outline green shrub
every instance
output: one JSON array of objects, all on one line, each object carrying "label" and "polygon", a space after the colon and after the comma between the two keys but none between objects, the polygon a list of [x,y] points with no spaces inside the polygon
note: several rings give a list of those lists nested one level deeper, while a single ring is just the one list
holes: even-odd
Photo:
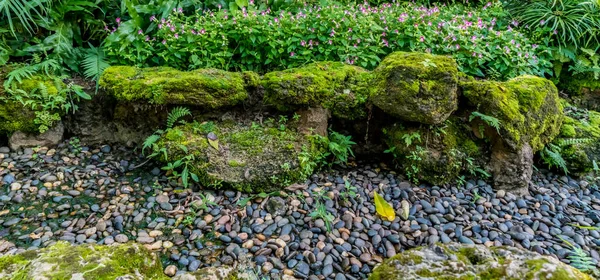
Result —
[{"label": "green shrub", "polygon": [[[271,70],[300,66],[313,61],[339,61],[372,69],[377,65],[381,58],[394,51],[402,50],[426,52],[451,55],[457,60],[462,71],[472,75],[504,79],[526,73],[542,75],[550,71],[545,52],[537,47],[521,33],[499,22],[498,18],[506,16],[499,3],[473,8],[460,5],[428,8],[408,3],[394,3],[373,7],[366,5],[351,5],[308,6],[293,13],[256,10],[252,4],[246,9],[230,11],[220,10],[189,16],[177,11],[162,19],[154,19],[158,28],[154,32],[129,30],[128,41],[109,36],[105,43],[109,58],[115,63],[143,66],[166,65],[181,69],[213,68],[243,70],[252,70],[263,73]],[[137,48],[122,47],[129,44],[141,47]]]}]

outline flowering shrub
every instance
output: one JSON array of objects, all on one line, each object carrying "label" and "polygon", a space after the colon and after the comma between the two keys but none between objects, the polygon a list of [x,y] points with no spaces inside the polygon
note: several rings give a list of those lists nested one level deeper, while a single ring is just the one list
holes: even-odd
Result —
[{"label": "flowering shrub", "polygon": [[546,51],[531,42],[521,33],[499,20],[504,14],[500,3],[489,3],[484,6],[473,8],[457,5],[428,8],[406,3],[392,3],[374,7],[367,4],[303,8],[294,13],[284,11],[274,12],[267,10],[261,11],[251,8],[238,11],[216,10],[188,17],[176,11],[164,19],[152,18],[158,25],[158,31],[148,34],[142,30],[130,31],[129,40],[106,40],[105,46],[110,58],[117,63],[144,66],[167,65],[180,69],[215,68],[264,72],[272,70],[300,66],[313,61],[340,61],[373,69],[384,55],[397,50],[417,51],[451,55],[457,60],[463,72],[473,75],[499,79],[504,79],[523,74],[543,75],[551,71]]}]

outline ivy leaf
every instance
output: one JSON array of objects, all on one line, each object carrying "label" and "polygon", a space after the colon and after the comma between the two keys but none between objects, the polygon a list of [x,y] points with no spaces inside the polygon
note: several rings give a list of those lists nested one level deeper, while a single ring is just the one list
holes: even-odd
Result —
[{"label": "ivy leaf", "polygon": [[381,196],[376,192],[374,194],[375,205],[377,213],[381,216],[389,221],[393,221],[395,218],[395,212],[392,206]]}]

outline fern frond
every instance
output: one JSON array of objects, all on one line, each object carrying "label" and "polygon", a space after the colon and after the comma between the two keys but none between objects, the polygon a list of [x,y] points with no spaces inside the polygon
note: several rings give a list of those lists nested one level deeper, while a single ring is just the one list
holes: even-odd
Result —
[{"label": "fern frond", "polygon": [[47,76],[51,76],[60,71],[61,70],[61,66],[59,62],[55,59],[45,59],[45,60],[37,64],[32,65],[32,66],[36,71],[37,72],[42,72],[46,74]]},{"label": "fern frond", "polygon": [[564,138],[562,139],[558,139],[557,144],[558,146],[562,148],[563,147],[572,145],[589,143],[593,141],[593,139],[589,138]]},{"label": "fern frond", "polygon": [[541,156],[544,161],[550,168],[555,167],[560,168],[563,170],[565,174],[568,174],[567,164],[563,157],[562,156],[560,147],[557,146],[552,144],[549,144],[550,148],[546,147],[541,151]]},{"label": "fern frond", "polygon": [[29,65],[21,67],[15,69],[7,74],[7,79],[4,83],[4,87],[7,89],[11,87],[15,81],[20,84],[23,80],[31,77],[36,73],[36,69],[33,67]]},{"label": "fern frond", "polygon": [[573,247],[568,257],[569,260],[571,265],[576,268],[584,272],[589,272],[595,269],[595,264],[593,259],[589,256],[587,254],[584,250],[578,247]]},{"label": "fern frond", "polygon": [[469,118],[469,122],[470,121],[477,117],[479,118],[491,127],[495,128],[499,134],[499,132],[501,124],[500,120],[492,116],[489,116],[476,111],[472,112]]},{"label": "fern frond", "polygon": [[160,139],[160,135],[154,134],[145,139],[142,146],[142,153],[143,155],[146,148],[150,148]]},{"label": "fern frond", "polygon": [[181,118],[187,116],[191,116],[191,112],[188,108],[182,107],[175,107],[169,114],[167,120],[167,128],[172,128],[175,123]]},{"label": "fern frond", "polygon": [[89,49],[87,49],[82,62],[82,66],[84,70],[84,76],[89,79],[93,79],[96,84],[96,93],[98,90],[99,86],[98,82],[100,77],[104,71],[106,69],[110,66],[105,57],[104,50],[100,47],[96,48],[91,45]]}]

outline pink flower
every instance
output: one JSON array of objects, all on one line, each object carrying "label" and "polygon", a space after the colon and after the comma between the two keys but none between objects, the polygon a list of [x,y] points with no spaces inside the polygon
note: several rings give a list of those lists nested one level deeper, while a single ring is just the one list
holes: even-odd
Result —
[{"label": "pink flower", "polygon": [[420,42],[424,42],[425,39],[422,35],[420,38]]},{"label": "pink flower", "polygon": [[138,34],[141,34],[139,35],[143,34],[143,31],[142,30],[138,30]]},{"label": "pink flower", "polygon": [[121,21],[121,19],[119,18],[117,18],[115,19],[116,23],[120,23]]},{"label": "pink flower", "polygon": [[156,19],[155,15],[153,15],[150,17],[150,21],[155,21]]},{"label": "pink flower", "polygon": [[176,33],[175,32],[174,36],[177,40],[179,37],[180,36]]},{"label": "pink flower", "polygon": [[292,52],[290,53],[290,57],[292,57],[296,55],[294,54],[296,53]]},{"label": "pink flower", "polygon": [[164,46],[166,44],[166,40],[163,40],[162,43]]}]

